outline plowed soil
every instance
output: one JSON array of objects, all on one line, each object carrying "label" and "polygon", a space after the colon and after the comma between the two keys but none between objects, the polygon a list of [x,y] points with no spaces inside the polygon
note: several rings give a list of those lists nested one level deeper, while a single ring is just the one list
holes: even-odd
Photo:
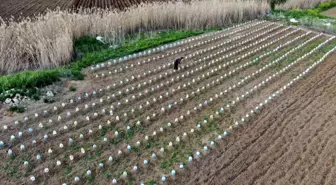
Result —
[{"label": "plowed soil", "polygon": [[332,8],[328,10],[321,13],[321,14],[331,17],[336,17],[336,7]]},{"label": "plowed soil", "polygon": [[324,65],[319,66],[311,75],[310,78],[303,80],[281,98],[255,120],[248,125],[240,129],[229,139],[225,142],[221,143],[217,149],[212,153],[190,167],[189,171],[178,179],[174,184],[188,184],[192,185],[201,184],[285,184],[314,184],[318,185],[327,184],[335,184],[336,180],[336,133],[336,54],[333,54]]},{"label": "plowed soil", "polygon": [[24,18],[27,17],[31,17],[38,14],[45,13],[48,9],[53,10],[59,8],[62,10],[70,9],[73,5],[74,1],[72,0],[1,0],[0,5],[0,17],[3,19],[7,19],[13,16],[16,20],[20,17]]},{"label": "plowed soil", "polygon": [[[124,10],[129,7],[139,5],[142,3],[148,3],[162,1],[168,1],[166,0],[1,0],[0,5],[0,17],[4,19],[11,18],[13,16],[16,20],[20,17],[31,17],[38,14],[42,14],[48,10],[54,10],[58,8],[62,10],[76,10],[80,8],[107,8],[111,9]],[[185,0],[187,2],[191,0]]]},{"label": "plowed soil", "polygon": [[[287,84],[336,46],[336,39],[329,35],[272,22],[258,20],[210,34],[186,39],[181,45],[145,55],[115,65],[105,62],[100,69],[85,69],[86,79],[72,84],[77,88],[77,92],[56,94],[56,102],[51,104],[38,104],[27,108],[25,113],[3,118],[0,122],[0,140],[3,144],[0,150],[0,181],[7,185],[14,184],[110,184],[114,180],[119,184],[152,184],[161,182],[162,176],[167,177],[167,184],[301,184],[333,184],[335,180],[334,158],[336,154],[335,145],[336,97],[335,54],[330,57],[297,83],[261,110],[253,108],[281,87]],[[173,60],[182,56],[186,57],[177,71],[173,70]],[[244,121],[240,117],[250,112],[251,108],[255,111]],[[171,174],[172,168],[178,172],[174,178]],[[185,169],[180,169],[181,164],[185,165]],[[201,151],[201,156],[197,156],[197,151]],[[229,136],[223,133],[228,130]]]}]

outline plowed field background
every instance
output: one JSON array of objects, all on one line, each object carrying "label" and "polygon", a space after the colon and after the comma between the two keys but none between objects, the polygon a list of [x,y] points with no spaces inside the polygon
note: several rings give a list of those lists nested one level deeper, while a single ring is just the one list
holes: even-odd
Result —
[{"label": "plowed field background", "polygon": [[59,8],[62,10],[70,9],[89,8],[95,7],[100,8],[107,8],[123,10],[124,9],[131,6],[136,5],[143,3],[162,1],[169,1],[167,0],[2,0],[0,4],[0,17],[5,18],[10,18],[12,15],[14,18],[18,18],[20,16],[24,17],[31,16],[35,14],[44,13],[47,9],[56,10],[54,9]]},{"label": "plowed field background", "polygon": [[298,84],[284,96],[276,101],[277,103],[262,114],[251,124],[239,130],[236,135],[220,145],[216,150],[203,160],[190,167],[190,171],[186,172],[175,184],[272,184],[314,184],[319,185],[326,184],[333,185],[336,181],[336,144],[336,123],[336,54],[333,54],[325,64],[320,66],[311,74],[310,78],[303,80]]}]

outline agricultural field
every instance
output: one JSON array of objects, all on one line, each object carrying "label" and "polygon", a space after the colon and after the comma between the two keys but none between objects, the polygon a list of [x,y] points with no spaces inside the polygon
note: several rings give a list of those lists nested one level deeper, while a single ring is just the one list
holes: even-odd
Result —
[{"label": "agricultural field", "polygon": [[59,9],[64,10],[72,9],[76,10],[80,8],[106,8],[123,10],[124,9],[130,7],[134,5],[138,5],[142,3],[148,3],[157,1],[161,0],[2,0],[0,7],[0,18],[9,18],[12,16],[17,19],[20,16],[25,17],[29,17],[38,14],[46,12],[48,9],[53,10]]},{"label": "agricultural field", "polygon": [[[77,91],[63,96],[60,102],[29,110],[21,116],[5,119],[1,122],[0,153],[0,179],[5,184],[183,184],[332,184],[336,181],[334,135],[336,82],[335,61],[336,40],[335,36],[273,22],[254,20],[221,30],[182,40],[120,58],[114,58],[86,69],[86,80],[75,83]],[[173,61],[180,56],[185,57],[177,71],[173,70]]]},{"label": "agricultural field", "polygon": [[[73,7],[78,8],[82,7],[85,8],[90,8],[94,7],[103,8],[112,8],[121,9],[121,10],[132,6],[134,5],[138,5],[142,3],[148,3],[160,1],[166,1],[164,0],[72,0],[74,1],[73,6]],[[174,0],[170,0],[172,1]],[[189,0],[185,0],[187,1]]]},{"label": "agricultural field", "polygon": [[336,17],[336,7],[329,9],[326,11],[322,12],[322,15],[325,15],[331,17]]},{"label": "agricultural field", "polygon": [[6,18],[10,18],[12,15],[15,19],[21,16],[24,17],[32,16],[35,14],[44,13],[47,9],[54,10],[58,7],[62,10],[65,10],[72,7],[73,3],[73,0],[2,0],[1,4],[0,5],[0,17],[4,19]]}]

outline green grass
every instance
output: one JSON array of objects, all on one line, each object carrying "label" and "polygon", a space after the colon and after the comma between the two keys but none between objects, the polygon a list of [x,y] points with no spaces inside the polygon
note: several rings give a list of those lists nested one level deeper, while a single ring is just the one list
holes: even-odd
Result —
[{"label": "green grass", "polygon": [[304,10],[299,9],[287,10],[274,10],[273,13],[278,14],[276,13],[281,13],[287,17],[288,18],[294,18],[299,19],[297,18],[307,17],[322,18],[331,18],[327,16],[321,14],[321,12],[325,11],[336,6],[336,2],[335,0],[333,1],[319,4],[316,8]]},{"label": "green grass", "polygon": [[81,147],[78,145],[73,145],[72,147],[72,151],[79,151]]},{"label": "green grass", "polygon": [[160,166],[162,169],[166,169],[170,164],[168,164],[168,161],[163,161]]},{"label": "green grass", "polygon": [[84,53],[88,53],[101,50],[106,49],[109,47],[108,44],[103,44],[102,42],[98,41],[94,38],[90,37],[84,37],[80,39],[79,39],[74,42],[74,48],[76,52]]},{"label": "green grass", "polygon": [[91,175],[92,176],[87,177],[87,180],[90,182],[88,183],[93,183],[95,179],[95,177]]},{"label": "green grass", "polygon": [[[38,87],[45,86],[50,84],[55,80],[57,80],[57,74],[53,72],[51,73],[47,73],[43,75],[40,76],[34,73],[26,72],[24,72],[20,75],[12,75],[0,77],[0,101],[4,101],[7,98],[12,98],[17,94],[27,96],[35,100],[39,100],[40,96],[40,92],[38,88]],[[44,79],[46,81],[43,81],[43,77]]]},{"label": "green grass", "polygon": [[70,88],[69,86],[69,91],[72,91],[73,92],[77,90],[76,87],[71,86]]},{"label": "green grass", "polygon": [[[74,41],[74,49],[77,53],[81,53],[82,55],[81,59],[74,59],[70,64],[54,69],[48,69],[32,71],[27,71],[0,77],[0,102],[11,96],[5,92],[11,89],[19,90],[21,95],[25,95],[33,98],[33,96],[25,91],[50,85],[62,78],[71,78],[76,80],[80,80],[84,79],[84,74],[82,73],[82,69],[92,65],[106,61],[106,60],[128,55],[161,45],[172,42],[189,37],[216,30],[219,28],[214,28],[207,30],[174,30],[158,32],[154,37],[144,34],[141,35],[139,39],[132,36],[116,49],[109,49],[107,44],[104,44],[92,38],[85,37],[78,40]],[[39,99],[36,94],[34,99]]]},{"label": "green grass", "polygon": [[330,50],[336,46],[336,40],[334,40],[330,42],[323,47],[318,50],[313,54],[310,56],[308,61],[306,61],[307,65],[311,65],[316,61],[318,60]]},{"label": "green grass", "polygon": [[157,183],[153,180],[151,180],[147,182],[146,181],[146,185],[153,185]]},{"label": "green grass", "polygon": [[318,12],[319,13],[320,13],[327,10],[332,8],[336,6],[336,1],[335,0],[328,2],[319,4],[314,10]]},{"label": "green grass", "polygon": [[[276,64],[270,68],[274,69],[278,71],[282,69],[286,66],[293,62],[298,58],[304,55],[304,54],[309,52],[323,42],[323,39],[318,39],[314,41],[313,41],[306,46],[300,49],[300,50],[289,55],[281,62]],[[316,54],[315,52],[314,56]]]},{"label": "green grass", "polygon": [[45,103],[54,103],[56,101],[54,99],[44,98],[43,101]]},{"label": "green grass", "polygon": [[96,157],[100,157],[101,155],[101,151],[96,151],[95,153]]},{"label": "green grass", "polygon": [[140,150],[139,147],[133,146],[132,149],[139,157],[141,153],[140,154]]},{"label": "green grass", "polygon": [[[322,3],[315,7],[315,8],[303,10],[299,9],[287,10],[276,10],[272,11],[272,14],[265,18],[268,20],[283,21],[287,23],[289,25],[299,25],[329,33],[334,34],[336,33],[336,21],[335,23],[336,18],[334,17],[329,17],[320,13],[336,6],[336,0],[334,0],[326,3]],[[292,23],[289,19],[294,18],[299,21],[297,22],[299,23]]]},{"label": "green grass", "polygon": [[148,149],[152,146],[151,145],[148,141],[145,146],[146,149]]},{"label": "green grass", "polygon": [[101,136],[105,136],[108,131],[108,127],[104,126],[103,126],[100,132],[101,132],[100,135]]},{"label": "green grass", "polygon": [[[13,96],[13,94],[6,91],[13,89],[21,94],[37,100],[39,99],[39,93],[32,93],[28,91],[39,91],[35,88],[41,88],[54,83],[62,78],[72,78],[78,80],[84,79],[84,74],[82,73],[82,69],[94,64],[100,63],[109,59],[115,58],[128,55],[161,45],[179,40],[185,38],[205,33],[210,31],[219,30],[218,27],[206,30],[172,30],[159,32],[152,36],[148,34],[133,35],[126,38],[125,43],[114,49],[109,49],[109,45],[99,42],[95,38],[85,37],[74,41],[74,51],[81,56],[73,59],[69,65],[64,66],[54,69],[50,69],[31,71],[27,71],[0,77],[0,101],[2,101]],[[285,15],[286,19],[293,18],[309,17],[320,18],[330,18],[320,14],[322,12],[328,9],[336,6],[336,0],[326,3],[322,3],[313,9],[303,10],[274,10],[273,15],[280,14]],[[71,88],[70,91],[75,91],[75,88]]]},{"label": "green grass", "polygon": [[22,72],[17,74],[9,75],[0,77],[0,90],[3,90],[2,91],[11,89],[16,88],[24,89],[25,88],[30,88],[41,87],[49,85],[58,80],[61,75],[62,77],[61,70],[56,69],[54,70],[30,71]]},{"label": "green grass", "polygon": [[66,172],[63,174],[66,176],[70,174],[72,170],[72,167],[70,166],[66,166]]},{"label": "green grass", "polygon": [[217,123],[216,125],[214,121],[210,121],[209,126],[209,128],[210,132],[219,131],[220,129],[219,125]]},{"label": "green grass", "polygon": [[111,179],[112,177],[112,175],[110,171],[104,171],[104,173],[103,173],[106,179]]},{"label": "green grass", "polygon": [[[183,161],[184,153],[180,150],[175,149],[171,154],[167,154],[170,155],[168,159],[163,161],[164,162],[162,162],[160,167],[163,169],[171,169],[175,163]],[[189,154],[188,152],[188,156],[190,156]]]},{"label": "green grass", "polygon": [[8,174],[7,172],[7,177],[12,177],[10,178],[16,177],[21,175],[17,173],[19,172],[15,171],[17,170],[13,168],[10,168]]},{"label": "green grass", "polygon": [[26,110],[25,109],[23,106],[13,106],[9,108],[8,111],[22,113]]},{"label": "green grass", "polygon": [[87,49],[88,43],[93,43],[91,39],[84,38],[84,41],[76,43],[75,46],[80,49],[78,50],[84,53],[84,58],[69,65],[72,71],[78,71],[91,65],[99,63],[105,61],[109,59],[123,56],[131,54],[138,52],[161,45],[179,40],[184,38],[201,34],[206,31],[201,31],[164,31],[159,33],[154,37],[150,37],[143,35],[138,41],[134,42],[131,40],[126,41],[123,45],[118,48],[113,50],[107,48],[98,41],[94,42],[93,46],[94,45],[99,45],[96,47],[92,47],[91,49]]}]

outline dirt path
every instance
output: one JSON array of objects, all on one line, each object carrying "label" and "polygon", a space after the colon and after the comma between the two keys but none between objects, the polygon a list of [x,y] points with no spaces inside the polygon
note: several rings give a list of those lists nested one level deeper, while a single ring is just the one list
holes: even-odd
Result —
[{"label": "dirt path", "polygon": [[331,17],[336,17],[336,7],[335,7],[333,8],[332,8],[328,10],[321,13],[323,15],[325,15]]},{"label": "dirt path", "polygon": [[334,123],[336,122],[336,66],[335,64],[336,54],[333,54],[324,65],[319,66],[311,75],[309,78],[302,81],[285,96],[281,98],[263,113],[252,123],[236,132],[229,140],[223,143],[212,153],[195,164],[191,166],[189,171],[178,179],[174,184],[334,184],[336,177],[335,165],[336,149],[334,144],[336,141],[335,133],[336,127]]}]

